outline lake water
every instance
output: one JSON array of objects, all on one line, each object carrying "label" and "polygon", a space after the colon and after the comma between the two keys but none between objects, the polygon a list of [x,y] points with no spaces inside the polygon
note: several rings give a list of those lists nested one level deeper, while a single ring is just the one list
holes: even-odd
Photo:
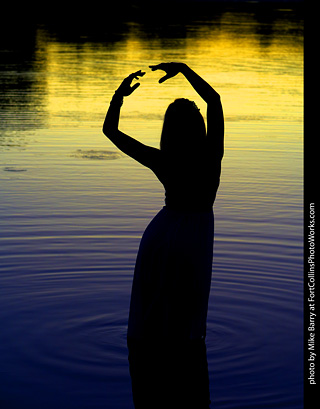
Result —
[{"label": "lake water", "polygon": [[[205,5],[182,13],[132,9],[127,13],[107,17],[105,24],[95,24],[90,13],[70,22],[69,17],[9,25],[1,38],[0,155],[1,198],[0,203],[0,407],[4,409],[116,409],[133,408],[126,345],[126,328],[134,263],[141,236],[148,223],[164,204],[163,188],[152,173],[118,151],[103,135],[101,130],[108,102],[123,78],[138,68],[147,71],[139,89],[124,102],[121,117],[121,129],[144,143],[158,147],[165,108],[174,98],[183,97],[195,100],[205,116],[205,105],[181,75],[163,84],[158,84],[161,73],[148,71],[148,65],[166,61],[183,61],[210,82],[221,96],[226,120],[225,154],[220,187],[215,204],[215,240],[212,284],[208,315],[207,343],[212,409],[303,408],[303,193],[302,178],[303,169],[302,78],[303,64],[302,23],[299,9],[285,3],[279,7],[262,8],[254,4],[244,7]],[[195,141],[194,154],[202,156]]]}]

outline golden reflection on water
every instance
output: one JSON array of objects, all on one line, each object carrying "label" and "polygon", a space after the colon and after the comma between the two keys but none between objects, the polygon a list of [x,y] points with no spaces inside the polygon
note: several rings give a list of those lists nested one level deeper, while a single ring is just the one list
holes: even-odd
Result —
[{"label": "golden reflection on water", "polygon": [[238,29],[233,32],[234,15],[226,13],[218,26],[208,24],[190,27],[187,36],[182,39],[168,39],[164,48],[162,39],[148,39],[137,24],[131,24],[127,35],[115,45],[85,42],[81,44],[54,41],[42,28],[37,31],[37,59],[43,61],[42,74],[46,78],[42,91],[45,96],[45,107],[48,117],[48,127],[61,128],[76,126],[83,128],[95,128],[99,132],[108,101],[124,76],[137,69],[147,70],[147,74],[141,81],[141,87],[130,97],[126,99],[122,112],[122,128],[147,143],[156,143],[160,131],[163,114],[169,102],[178,97],[194,99],[205,116],[205,105],[181,75],[161,86],[157,82],[161,74],[148,70],[148,66],[163,61],[184,61],[212,84],[221,95],[224,106],[227,128],[234,135],[240,133],[242,137],[255,135],[266,126],[272,126],[272,131],[277,133],[282,124],[289,124],[290,131],[280,130],[281,134],[286,133],[292,135],[292,125],[296,126],[295,131],[301,134],[302,106],[302,72],[303,66],[301,41],[295,36],[283,35],[291,27],[277,27],[276,21],[273,30],[273,35],[268,36],[268,43],[264,42],[263,37],[257,33],[257,22],[249,15],[242,15],[237,24]]},{"label": "golden reflection on water", "polygon": [[[301,176],[303,63],[302,36],[301,24],[295,20],[275,18],[259,21],[253,14],[224,12],[217,19],[189,22],[183,29],[172,27],[173,33],[164,31],[163,35],[155,35],[139,22],[127,22],[123,33],[112,42],[101,35],[100,40],[80,37],[76,40],[54,34],[45,26],[39,26],[36,31],[32,68],[21,74],[26,77],[26,87],[13,92],[13,102],[3,104],[2,116],[6,125],[1,149],[11,150],[11,156],[6,165],[21,161],[15,155],[15,148],[19,146],[31,153],[40,154],[35,162],[29,157],[33,167],[54,159],[56,167],[68,165],[70,160],[81,160],[81,155],[73,155],[78,151],[118,151],[102,134],[101,128],[110,99],[124,77],[139,68],[148,72],[140,81],[141,87],[125,100],[121,115],[120,127],[125,132],[147,144],[158,147],[164,113],[169,103],[176,98],[183,97],[195,100],[203,115],[206,116],[206,105],[181,75],[163,84],[157,84],[162,73],[149,71],[148,66],[164,61],[184,61],[210,83],[221,94],[226,122],[226,154],[224,164],[224,178],[231,178],[235,168],[256,171],[257,166],[265,166],[265,178],[271,168],[287,167],[288,171],[293,167],[296,178]],[[133,166],[131,162],[122,157],[123,166]],[[284,152],[281,158],[273,156],[272,152]],[[103,158],[98,154],[92,154],[91,159]]]}]

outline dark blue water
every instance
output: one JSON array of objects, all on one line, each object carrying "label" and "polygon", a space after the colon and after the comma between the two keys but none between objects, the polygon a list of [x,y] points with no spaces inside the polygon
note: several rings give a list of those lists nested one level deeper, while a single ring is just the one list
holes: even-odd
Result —
[{"label": "dark blue water", "polygon": [[[157,22],[152,25],[136,14],[123,17],[120,24],[94,29],[93,25],[67,25],[66,21],[34,23],[22,33],[11,27],[11,36],[1,39],[1,77],[3,92],[1,97],[0,176],[1,187],[0,216],[0,409],[116,409],[133,408],[126,345],[127,320],[134,263],[141,236],[148,223],[163,205],[163,191],[153,174],[119,153],[100,133],[108,99],[121,78],[130,72],[160,61],[184,60],[216,86],[222,97],[226,120],[226,150],[220,187],[215,205],[215,234],[213,275],[208,315],[207,344],[212,409],[301,409],[303,393],[303,349],[302,144],[302,40],[300,13],[287,4],[267,12],[256,7],[215,9],[189,17],[182,22],[172,18],[166,26]],[[124,104],[122,121],[125,130],[146,143],[157,146],[165,106],[172,95],[193,96],[181,78],[164,88],[157,88],[156,78],[149,75],[136,96]],[[201,154],[195,144],[195,156]]]}]

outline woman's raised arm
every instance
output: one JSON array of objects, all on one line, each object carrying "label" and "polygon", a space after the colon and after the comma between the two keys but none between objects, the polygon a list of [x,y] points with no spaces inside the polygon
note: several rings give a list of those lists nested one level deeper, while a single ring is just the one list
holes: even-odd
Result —
[{"label": "woman's raised arm", "polygon": [[103,133],[123,152],[145,166],[152,168],[155,161],[155,157],[158,153],[158,149],[145,145],[124,133],[119,130],[119,126],[120,112],[124,97],[131,95],[134,90],[138,88],[140,84],[137,83],[131,86],[133,80],[138,79],[145,74],[140,70],[125,78],[119,88],[115,92],[106,115],[103,127]]},{"label": "woman's raised arm", "polygon": [[207,104],[207,141],[216,159],[221,160],[224,152],[224,119],[222,106],[219,94],[201,77],[190,68],[187,64],[171,62],[172,63],[161,63],[150,67],[153,71],[158,70],[162,70],[166,72],[166,75],[159,80],[159,84],[175,76],[179,73],[182,73],[194,89]]}]

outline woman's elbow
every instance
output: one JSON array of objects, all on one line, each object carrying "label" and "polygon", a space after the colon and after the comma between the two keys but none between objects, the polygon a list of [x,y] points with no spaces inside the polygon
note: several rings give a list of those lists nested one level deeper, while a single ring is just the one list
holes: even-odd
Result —
[{"label": "woman's elbow", "polygon": [[107,123],[104,123],[102,130],[102,131],[105,136],[110,137],[117,132],[117,128]]},{"label": "woman's elbow", "polygon": [[105,136],[107,136],[108,132],[108,127],[104,124],[102,128],[102,131]]},{"label": "woman's elbow", "polygon": [[208,106],[214,106],[212,107],[221,106],[221,98],[219,94],[214,90],[213,91],[213,92],[208,98],[206,102],[207,102]]}]

